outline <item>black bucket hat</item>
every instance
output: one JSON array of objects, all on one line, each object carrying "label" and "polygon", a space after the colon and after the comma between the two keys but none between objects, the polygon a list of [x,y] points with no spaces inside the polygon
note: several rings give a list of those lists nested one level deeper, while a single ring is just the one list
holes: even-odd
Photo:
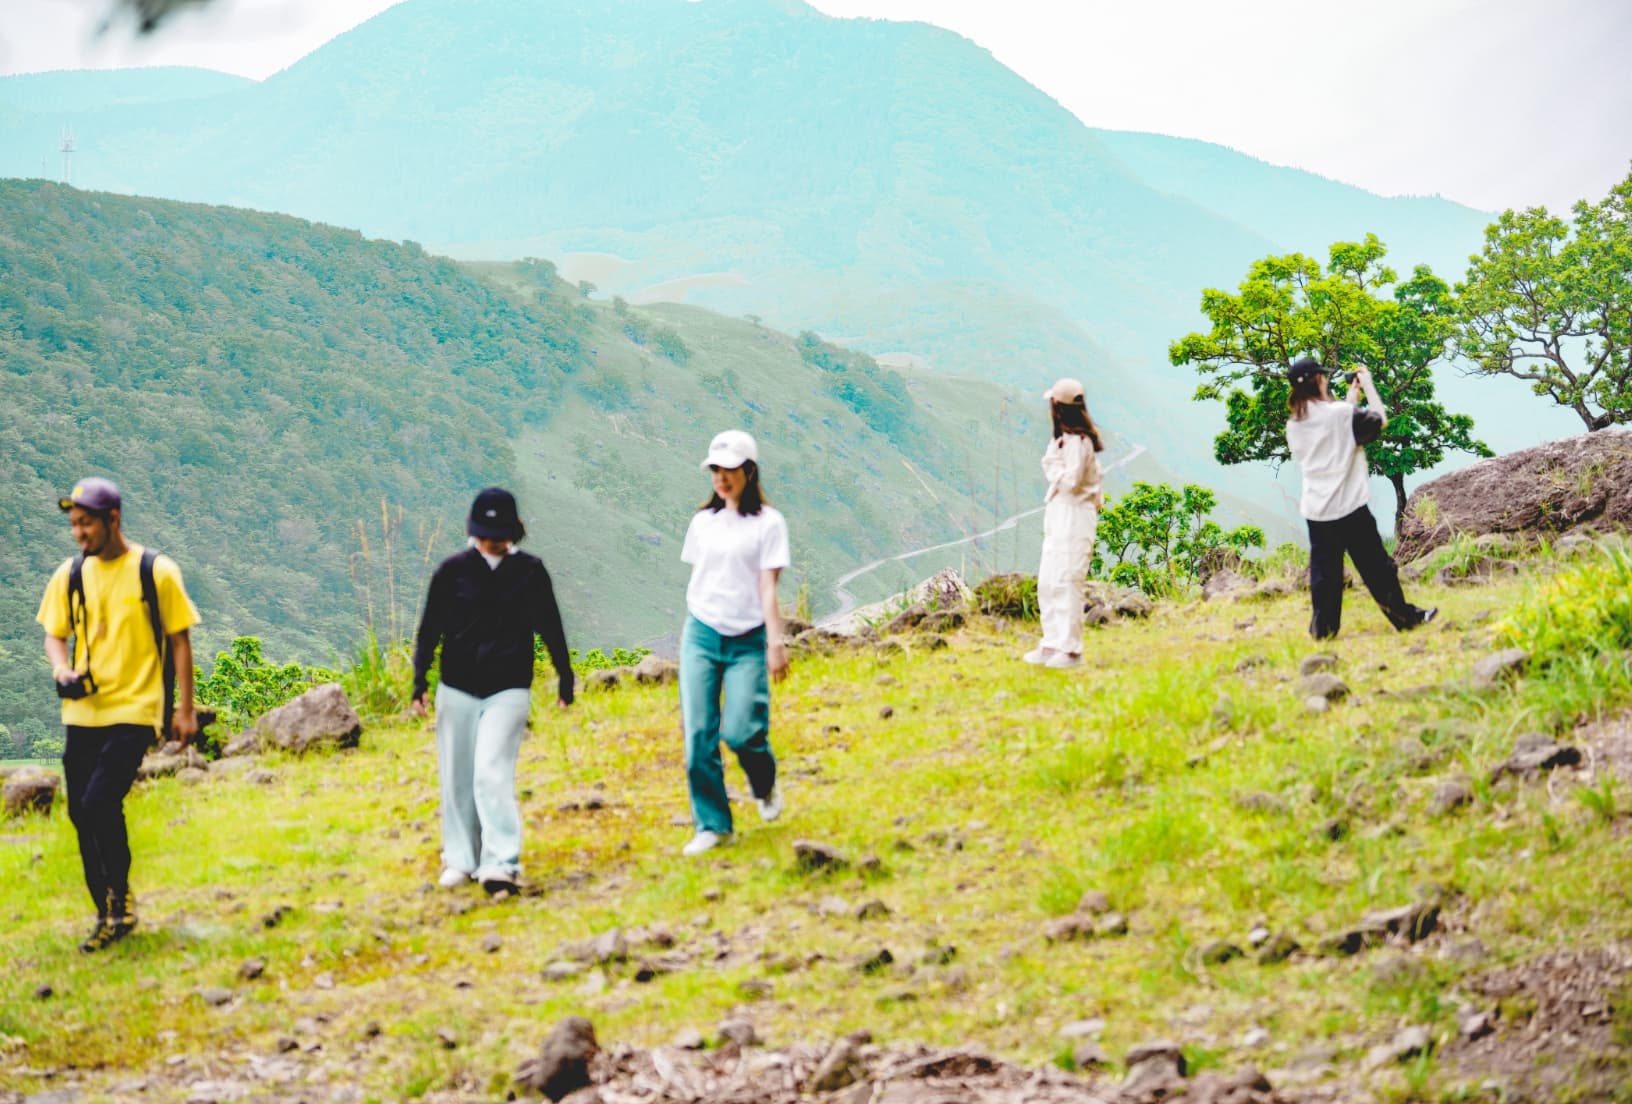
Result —
[{"label": "black bucket hat", "polygon": [[519,541],[525,534],[525,529],[518,515],[516,500],[510,492],[498,487],[490,487],[480,491],[473,502],[467,523],[467,532],[470,536],[492,540]]}]

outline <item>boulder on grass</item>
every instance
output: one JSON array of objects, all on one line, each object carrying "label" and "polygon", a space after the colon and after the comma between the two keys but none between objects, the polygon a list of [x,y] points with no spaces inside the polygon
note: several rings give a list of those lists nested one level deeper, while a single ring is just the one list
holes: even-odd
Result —
[{"label": "boulder on grass", "polygon": [[294,700],[262,716],[251,729],[261,748],[273,747],[295,753],[303,753],[313,750],[335,750],[355,748],[359,742],[362,730],[361,720],[339,685],[331,683],[315,687]]},{"label": "boulder on grass", "polygon": [[31,813],[49,814],[61,785],[61,777],[55,772],[35,767],[27,767],[8,772],[0,789],[0,807],[9,818]]}]

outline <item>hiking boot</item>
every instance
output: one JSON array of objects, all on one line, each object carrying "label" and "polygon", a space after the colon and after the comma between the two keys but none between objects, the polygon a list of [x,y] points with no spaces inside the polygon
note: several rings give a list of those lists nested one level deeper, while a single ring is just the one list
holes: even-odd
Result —
[{"label": "hiking boot", "polygon": [[1424,611],[1421,620],[1420,624],[1425,625],[1431,622],[1437,617],[1438,611],[1437,607],[1433,607]]},{"label": "hiking boot", "polygon": [[698,832],[690,842],[683,847],[682,854],[688,856],[697,856],[728,842],[731,838],[730,833],[716,833],[711,831],[703,830]]},{"label": "hiking boot", "polygon": [[114,941],[110,935],[110,926],[107,917],[98,917],[94,929],[78,946],[80,952],[88,954],[97,952],[110,945]]},{"label": "hiking boot", "polygon": [[477,871],[472,877],[481,884],[482,888],[490,895],[495,896],[506,894],[514,895],[519,893],[519,871],[502,867],[496,867]]},{"label": "hiking boot", "polygon": [[138,923],[135,907],[134,895],[127,891],[122,897],[110,895],[110,917],[108,921],[108,943],[116,942],[126,937],[134,931]]},{"label": "hiking boot", "polygon": [[775,783],[766,798],[756,799],[759,814],[764,822],[771,822],[777,820],[782,814],[784,807],[783,795],[779,783]]},{"label": "hiking boot", "polygon": [[456,888],[471,882],[471,876],[468,872],[455,869],[450,867],[443,870],[438,880],[438,885],[443,888]]}]

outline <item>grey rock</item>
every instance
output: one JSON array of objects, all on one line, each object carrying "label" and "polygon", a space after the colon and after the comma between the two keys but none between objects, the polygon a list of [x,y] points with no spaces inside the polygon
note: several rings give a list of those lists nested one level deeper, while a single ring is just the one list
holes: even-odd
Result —
[{"label": "grey rock", "polygon": [[35,989],[33,994],[36,1000],[44,1001],[50,999],[54,994],[54,988],[48,984],[42,984]]},{"label": "grey rock", "polygon": [[256,956],[246,960],[239,966],[238,977],[243,980],[250,981],[259,979],[264,975],[267,967],[267,960],[263,957]]},{"label": "grey rock", "polygon": [[739,982],[736,988],[737,994],[746,1000],[761,1000],[770,998],[774,992],[774,984],[768,980],[761,978],[748,978]]},{"label": "grey rock", "polygon": [[599,1051],[593,1026],[587,1018],[573,1016],[559,1022],[543,1042],[538,1056],[525,1062],[517,1071],[516,1079],[519,1084],[554,1101],[559,1101],[571,1094],[590,1085],[590,1063]]},{"label": "grey rock", "polygon": [[1079,899],[1076,909],[1077,912],[1098,915],[1112,911],[1112,906],[1109,896],[1105,891],[1097,889],[1090,889],[1085,891]]},{"label": "grey rock", "polygon": [[325,684],[313,688],[294,700],[262,716],[252,729],[263,746],[269,746],[296,753],[312,751],[354,748],[358,745],[362,731],[361,721],[339,684]]},{"label": "grey rock", "polygon": [[849,860],[833,847],[816,841],[802,839],[794,841],[795,863],[797,870],[805,874],[841,870],[850,866]]},{"label": "grey rock", "polygon": [[1129,922],[1125,916],[1117,912],[1110,912],[1100,917],[1094,928],[1095,937],[1114,937],[1126,935],[1129,930]]},{"label": "grey rock", "polygon": [[820,1093],[834,1092],[853,1084],[866,1075],[866,1068],[859,1055],[856,1044],[847,1037],[836,1042],[823,1057],[811,1075],[808,1085],[809,1091]]},{"label": "grey rock", "polygon": [[485,935],[482,940],[480,945],[483,952],[491,954],[495,953],[501,949],[503,945],[503,939],[495,932],[490,932]]},{"label": "grey rock", "polygon": [[1232,597],[1250,592],[1255,585],[1254,581],[1231,570],[1226,569],[1213,573],[1202,585],[1203,600],[1210,600],[1223,597]]},{"label": "grey rock", "polygon": [[1372,931],[1381,930],[1388,935],[1397,936],[1411,943],[1419,942],[1438,928],[1442,905],[1435,901],[1420,901],[1415,903],[1387,910],[1376,911],[1366,915],[1360,925],[1363,930]]},{"label": "grey rock", "polygon": [[1261,965],[1271,965],[1283,962],[1301,949],[1300,944],[1287,933],[1281,932],[1269,937],[1257,950],[1256,961]]},{"label": "grey rock", "polygon": [[1316,673],[1335,671],[1339,661],[1336,655],[1328,653],[1316,653],[1306,657],[1300,662],[1299,671],[1300,677],[1306,677]]},{"label": "grey rock", "polygon": [[238,734],[223,747],[222,754],[223,758],[257,755],[260,750],[260,740],[254,731]]},{"label": "grey rock", "polygon": [[1099,1017],[1093,1017],[1086,1019],[1074,1021],[1065,1025],[1060,1029],[1059,1034],[1062,1038],[1071,1039],[1096,1039],[1103,1035],[1107,1025],[1104,1019]]},{"label": "grey rock", "polygon": [[751,1021],[740,1017],[726,1020],[718,1026],[717,1033],[722,1042],[733,1043],[740,1047],[761,1045],[763,1041]]},{"label": "grey rock", "polygon": [[1471,785],[1466,779],[1451,779],[1440,783],[1435,790],[1430,803],[1430,811],[1437,816],[1443,816],[1472,803],[1475,795]]},{"label": "grey rock", "polygon": [[186,785],[196,785],[207,780],[209,776],[208,770],[192,767],[185,767],[176,774],[179,783]]},{"label": "grey rock", "polygon": [[1244,953],[1240,947],[1226,940],[1218,939],[1201,945],[1197,953],[1198,960],[1206,965],[1221,965],[1238,958],[1243,957]]},{"label": "grey rock", "polygon": [[591,942],[590,951],[592,961],[598,964],[603,964],[626,961],[628,957],[628,942],[621,929],[613,928],[596,936]]},{"label": "grey rock", "polygon": [[564,981],[582,974],[587,968],[586,964],[578,961],[561,960],[547,964],[541,972],[545,979],[551,981]]},{"label": "grey rock", "polygon": [[1078,1071],[1090,1071],[1108,1069],[1112,1060],[1099,1044],[1092,1042],[1083,1042],[1072,1049],[1072,1062]]},{"label": "grey rock", "polygon": [[864,903],[857,907],[854,914],[856,919],[864,921],[883,918],[891,914],[889,906],[879,899],[875,898]]},{"label": "grey rock", "polygon": [[617,689],[622,682],[622,673],[616,669],[598,669],[588,672],[584,679],[585,685],[594,689],[606,691]]},{"label": "grey rock", "polygon": [[1044,938],[1050,942],[1067,942],[1091,939],[1094,935],[1097,920],[1090,914],[1078,913],[1048,921],[1044,928]]},{"label": "grey rock", "polygon": [[944,610],[931,613],[923,619],[919,627],[921,631],[933,633],[945,633],[953,631],[964,626],[966,622],[966,616],[961,610]]},{"label": "grey rock", "polygon": [[244,775],[246,780],[256,785],[270,785],[278,781],[278,775],[273,771],[262,768],[257,768],[249,771]]},{"label": "grey rock", "polygon": [[888,634],[907,632],[917,627],[928,616],[929,610],[923,604],[914,604],[906,607],[896,614],[883,626],[882,631]]},{"label": "grey rock", "polygon": [[1171,1067],[1180,1077],[1187,1072],[1186,1060],[1178,1044],[1165,1040],[1156,1040],[1137,1045],[1128,1051],[1124,1059],[1125,1066],[1131,1071],[1142,1065],[1151,1064],[1158,1064]]},{"label": "grey rock", "polygon": [[1428,1028],[1420,1025],[1414,1025],[1402,1029],[1388,1042],[1377,1046],[1368,1052],[1367,1064],[1374,1067],[1407,1061],[1427,1053],[1433,1049],[1433,1038]]},{"label": "grey rock", "polygon": [[927,651],[936,651],[943,650],[949,647],[949,643],[941,634],[925,633],[916,638],[917,646]]},{"label": "grey rock", "polygon": [[1578,766],[1582,760],[1581,750],[1574,746],[1560,744],[1544,734],[1528,733],[1518,737],[1511,756],[1493,771],[1492,779],[1499,779],[1505,774],[1523,776],[1564,767]]},{"label": "grey rock", "polygon": [[684,1050],[703,1050],[707,1043],[701,1032],[694,1028],[681,1029],[675,1038],[673,1044],[676,1048]]},{"label": "grey rock", "polygon": [[1234,725],[1235,711],[1232,699],[1226,694],[1220,694],[1213,705],[1211,713],[1212,721],[1215,727],[1228,729]]},{"label": "grey rock", "polygon": [[895,957],[888,947],[879,949],[869,956],[857,963],[856,970],[864,975],[872,975],[880,973],[894,963]]},{"label": "grey rock", "polygon": [[666,685],[677,681],[679,668],[676,661],[653,655],[647,655],[632,669],[632,676],[637,683],[651,685]]},{"label": "grey rock", "polygon": [[894,708],[890,705],[885,705],[880,708],[878,716],[882,719],[890,719],[894,714]]},{"label": "grey rock", "polygon": [[1303,709],[1310,714],[1323,714],[1331,709],[1331,700],[1319,695],[1310,695],[1302,699]]},{"label": "grey rock", "polygon": [[1471,1040],[1477,1040],[1495,1032],[1495,1017],[1492,1012],[1469,1007],[1462,1010],[1458,1015],[1458,1028],[1462,1037]]},{"label": "grey rock", "polygon": [[1319,697],[1331,702],[1338,701],[1348,696],[1349,690],[1343,680],[1328,672],[1323,671],[1301,677],[1297,687],[1299,698]]},{"label": "grey rock", "polygon": [[1509,648],[1485,657],[1477,662],[1472,670],[1471,681],[1476,688],[1489,689],[1506,680],[1522,674],[1527,668],[1531,657],[1525,649]]},{"label": "grey rock", "polygon": [[55,772],[35,767],[27,767],[11,771],[0,786],[0,806],[8,817],[16,817],[31,813],[49,814],[62,784],[60,775]]},{"label": "grey rock", "polygon": [[1243,657],[1235,665],[1234,670],[1238,673],[1246,673],[1260,667],[1269,666],[1270,660],[1264,656],[1255,654]]},{"label": "grey rock", "polygon": [[207,987],[199,990],[199,997],[207,1004],[213,1007],[221,1007],[231,1002],[234,994],[231,990],[223,987]]}]

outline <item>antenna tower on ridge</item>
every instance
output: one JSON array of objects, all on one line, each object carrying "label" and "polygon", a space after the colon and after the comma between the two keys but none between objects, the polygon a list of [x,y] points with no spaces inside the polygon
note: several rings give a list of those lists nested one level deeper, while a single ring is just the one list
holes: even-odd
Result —
[{"label": "antenna tower on ridge", "polygon": [[70,127],[65,126],[60,150],[62,154],[62,168],[61,183],[65,185],[72,185],[72,156],[75,151],[75,138]]}]

